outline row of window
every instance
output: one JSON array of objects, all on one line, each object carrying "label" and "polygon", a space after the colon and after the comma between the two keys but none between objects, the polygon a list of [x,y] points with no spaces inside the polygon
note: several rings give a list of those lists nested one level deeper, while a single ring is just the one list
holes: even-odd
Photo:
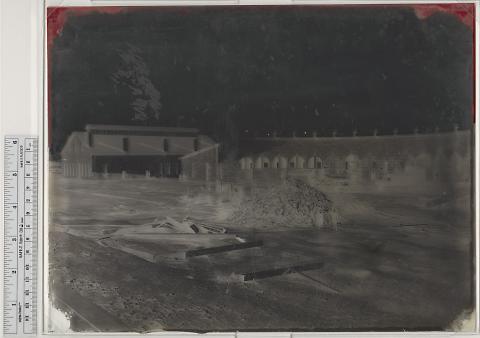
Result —
[{"label": "row of window", "polygon": [[[315,169],[322,169],[322,163],[323,162],[319,161],[315,163]],[[289,168],[294,168],[296,167],[296,163],[294,161],[290,161],[292,162],[289,162]],[[270,163],[268,162],[264,162],[263,164],[263,168],[268,168],[270,167]],[[274,166],[271,167],[275,168],[280,168],[280,162],[276,162]],[[250,162],[250,167],[252,170],[255,166],[253,162],[251,164]],[[345,169],[348,169],[348,162],[345,162]],[[328,168],[327,164],[323,167]],[[302,168],[303,168],[303,166],[299,166]]]},{"label": "row of window", "polygon": [[[130,145],[129,138],[125,137],[126,138],[122,138],[122,148],[124,152],[128,152],[130,149]],[[163,142],[163,150],[164,152],[168,152],[169,150],[169,141],[168,139],[164,139]]]},{"label": "row of window", "polygon": [[[130,141],[128,137],[124,137],[123,139],[122,137],[122,150],[127,153],[130,149]],[[169,152],[170,144],[169,139],[163,139],[163,151],[165,152]],[[93,134],[89,133],[88,136],[88,143],[89,147],[93,147],[94,143],[93,136]],[[199,149],[199,140],[194,138],[193,143],[193,151],[198,151]]]},{"label": "row of window", "polygon": [[[282,168],[282,165],[280,161],[276,161],[270,167],[270,162],[264,161],[261,167],[266,168]],[[313,167],[308,166],[308,168],[320,169],[325,168],[326,170],[330,166],[326,163],[322,163],[322,161],[317,161],[313,163]],[[301,169],[306,168],[304,163],[302,162],[298,164],[294,161],[290,161],[288,164],[288,168],[294,169],[297,168]],[[394,162],[387,162],[387,168],[388,172],[392,173],[394,169]],[[373,169],[379,169],[383,170],[384,166],[377,166],[377,162],[375,161],[371,164]],[[344,161],[344,169],[349,170],[351,165],[350,161]],[[254,162],[250,162],[248,167],[253,170],[256,166]],[[257,164],[258,166],[258,161]]]}]

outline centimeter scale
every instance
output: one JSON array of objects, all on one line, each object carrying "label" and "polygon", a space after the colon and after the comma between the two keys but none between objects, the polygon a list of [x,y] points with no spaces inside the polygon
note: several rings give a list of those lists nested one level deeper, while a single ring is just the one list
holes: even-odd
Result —
[{"label": "centimeter scale", "polygon": [[4,278],[3,283],[4,298],[3,328],[4,334],[22,335],[36,333],[36,312],[37,250],[38,192],[37,188],[38,182],[38,138],[25,136],[7,136],[5,140],[4,155]]}]

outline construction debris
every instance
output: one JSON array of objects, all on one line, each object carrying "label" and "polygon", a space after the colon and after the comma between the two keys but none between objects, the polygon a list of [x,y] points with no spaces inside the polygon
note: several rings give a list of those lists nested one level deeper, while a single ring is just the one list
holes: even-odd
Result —
[{"label": "construction debris", "polygon": [[150,235],[159,234],[222,234],[226,233],[226,229],[216,225],[208,225],[193,220],[187,217],[182,221],[178,221],[171,217],[167,217],[160,220],[156,219],[152,222],[142,225],[123,228],[116,232],[115,235],[136,234],[152,234]]},{"label": "construction debris", "polygon": [[263,245],[263,240],[257,240],[259,241],[248,242],[228,245],[220,246],[215,247],[192,250],[186,252],[186,257],[193,257],[212,254],[244,249],[250,248],[259,247]]},{"label": "construction debris", "polygon": [[158,219],[151,223],[151,227],[158,229],[165,229],[169,232],[180,233],[198,233],[199,229],[191,222],[179,222],[172,218],[167,216],[164,220],[159,221]]},{"label": "construction debris", "polygon": [[182,223],[186,224],[190,226],[190,228],[194,229],[195,233],[212,233],[210,234],[226,233],[226,229],[222,227],[215,225],[208,225],[194,220],[188,217],[186,217]]}]

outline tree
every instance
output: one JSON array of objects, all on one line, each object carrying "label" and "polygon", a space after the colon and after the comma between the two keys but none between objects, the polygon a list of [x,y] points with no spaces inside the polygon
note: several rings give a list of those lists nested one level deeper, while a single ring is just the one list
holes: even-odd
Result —
[{"label": "tree", "polygon": [[116,91],[118,86],[125,86],[129,88],[132,98],[131,106],[133,110],[133,115],[132,120],[137,121],[142,121],[159,120],[162,106],[160,99],[160,93],[150,79],[150,74],[149,69],[141,55],[140,49],[128,43],[124,50],[119,50],[119,55],[121,59],[121,65],[119,69],[111,75],[114,85]]}]

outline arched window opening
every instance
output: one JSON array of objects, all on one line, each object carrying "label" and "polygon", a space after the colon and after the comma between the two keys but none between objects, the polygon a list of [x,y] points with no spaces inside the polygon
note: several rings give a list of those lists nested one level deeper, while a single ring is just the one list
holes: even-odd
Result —
[{"label": "arched window opening", "polygon": [[123,138],[122,141],[122,145],[123,151],[128,152],[129,150],[129,139],[127,138]]}]

